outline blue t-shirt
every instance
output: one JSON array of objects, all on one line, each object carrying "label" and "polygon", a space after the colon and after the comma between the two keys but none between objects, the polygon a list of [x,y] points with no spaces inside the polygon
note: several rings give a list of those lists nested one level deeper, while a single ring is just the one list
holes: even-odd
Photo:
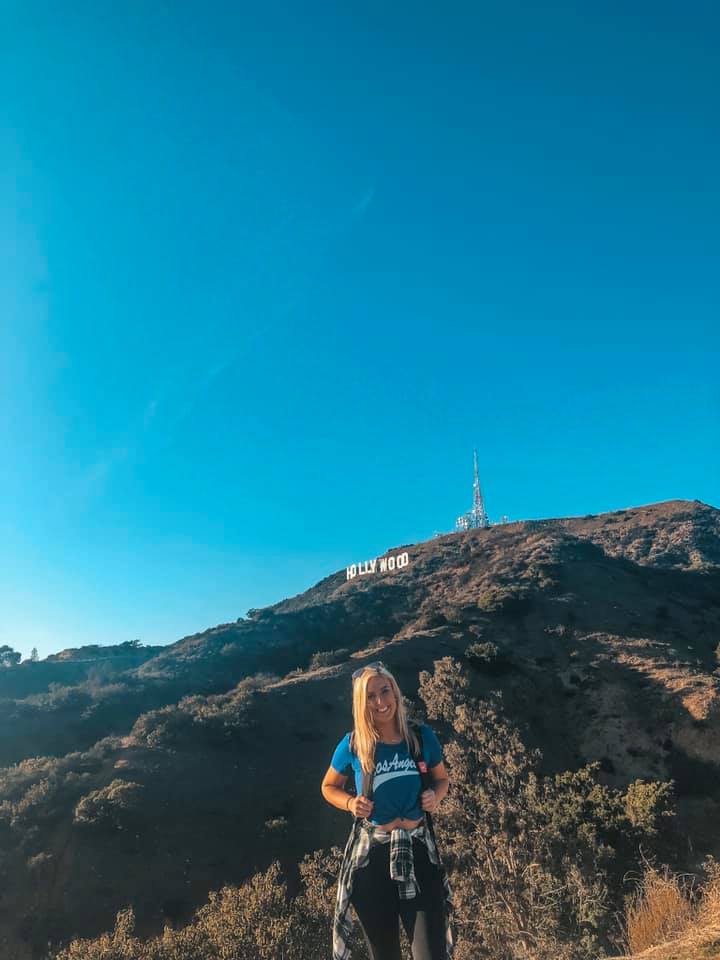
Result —
[{"label": "blue t-shirt", "polygon": [[[373,797],[374,807],[369,821],[376,824],[388,823],[399,817],[418,820],[423,814],[419,804],[421,782],[419,773],[405,742],[393,744],[377,742],[375,754],[375,772],[373,782]],[[356,790],[359,796],[362,789],[362,770],[359,757],[350,750],[350,733],[347,733],[336,747],[331,762],[332,767],[340,774],[347,775],[354,771]],[[442,748],[435,734],[427,724],[420,724],[423,744],[423,757],[429,769],[443,761]]]}]

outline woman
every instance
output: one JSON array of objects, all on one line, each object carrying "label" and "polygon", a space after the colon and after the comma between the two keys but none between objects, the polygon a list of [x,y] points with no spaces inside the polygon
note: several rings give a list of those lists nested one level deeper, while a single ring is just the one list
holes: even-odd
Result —
[{"label": "woman", "polygon": [[[451,960],[452,940],[450,929],[450,891],[435,843],[431,820],[426,815],[434,813],[449,788],[448,776],[443,763],[441,747],[432,729],[424,724],[415,730],[409,726],[402,697],[394,677],[381,662],[374,662],[353,673],[353,710],[354,730],[339,741],[322,784],[322,795],[331,804],[354,815],[353,827],[346,846],[340,874],[333,930],[333,960],[348,960],[350,953],[347,942],[352,931],[350,903],[354,908],[366,938],[371,960],[400,960],[399,923],[401,919],[412,946],[413,960]],[[349,773],[354,772],[356,796],[345,791]]]}]

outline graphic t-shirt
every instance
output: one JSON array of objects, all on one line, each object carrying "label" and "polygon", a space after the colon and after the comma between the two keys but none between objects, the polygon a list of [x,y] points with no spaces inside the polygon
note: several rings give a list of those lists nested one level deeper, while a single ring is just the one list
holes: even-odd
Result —
[{"label": "graphic t-shirt", "polygon": [[[388,823],[399,817],[416,820],[421,818],[423,814],[419,804],[421,782],[419,773],[405,742],[395,744],[377,743],[375,753],[375,768],[372,800],[375,806],[369,819],[374,824]],[[331,762],[332,767],[343,776],[354,772],[356,791],[359,796],[362,789],[362,770],[359,757],[350,750],[350,732],[336,746]],[[442,748],[435,734],[427,724],[421,724],[420,728],[423,744],[423,757],[429,769],[443,761]]]}]

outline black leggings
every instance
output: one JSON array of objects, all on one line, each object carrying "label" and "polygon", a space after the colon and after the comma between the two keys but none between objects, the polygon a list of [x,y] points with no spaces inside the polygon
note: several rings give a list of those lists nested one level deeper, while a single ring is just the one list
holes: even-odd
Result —
[{"label": "black leggings", "polygon": [[426,846],[418,838],[413,838],[414,870],[420,890],[411,900],[399,900],[396,880],[391,879],[389,861],[390,843],[376,844],[371,847],[367,865],[354,873],[351,901],[365,936],[371,960],[401,960],[398,919],[402,922],[412,947],[413,960],[446,960],[444,887],[439,869],[430,862]]}]

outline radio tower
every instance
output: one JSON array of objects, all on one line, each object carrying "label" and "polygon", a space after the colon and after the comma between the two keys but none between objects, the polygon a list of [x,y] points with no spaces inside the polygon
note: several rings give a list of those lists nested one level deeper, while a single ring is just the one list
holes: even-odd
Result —
[{"label": "radio tower", "polygon": [[456,524],[456,530],[463,530],[483,528],[488,528],[490,524],[485,508],[480,486],[479,477],[477,455],[477,451],[474,449],[474,468],[473,501],[472,508],[457,519]]}]

